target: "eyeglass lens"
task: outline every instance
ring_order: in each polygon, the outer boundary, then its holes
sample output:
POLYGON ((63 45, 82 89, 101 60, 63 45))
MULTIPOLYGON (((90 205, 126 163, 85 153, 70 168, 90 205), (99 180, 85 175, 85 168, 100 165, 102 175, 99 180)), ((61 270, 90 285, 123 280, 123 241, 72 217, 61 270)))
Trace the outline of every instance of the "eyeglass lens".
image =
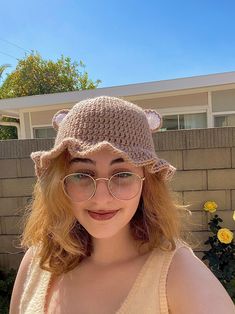
MULTIPOLYGON (((72 174, 65 177, 64 182, 64 190, 66 194, 71 200, 75 202, 79 202, 87 200, 92 197, 95 191, 95 185, 96 187, 95 181, 90 175, 83 173, 75 173, 77 174, 72 174)), ((108 182, 108 186, 109 190, 113 196, 121 200, 127 200, 132 198, 136 196, 141 188, 142 180, 139 176, 133 173, 129 172, 121 172, 123 173, 118 173, 112 176, 108 182)))

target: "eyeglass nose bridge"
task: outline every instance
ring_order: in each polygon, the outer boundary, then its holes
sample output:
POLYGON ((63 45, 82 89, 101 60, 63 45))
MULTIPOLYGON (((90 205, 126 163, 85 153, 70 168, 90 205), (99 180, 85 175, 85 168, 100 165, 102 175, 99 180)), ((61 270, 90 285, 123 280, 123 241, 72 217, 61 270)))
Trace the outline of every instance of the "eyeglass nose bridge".
POLYGON ((108 190, 111 195, 115 197, 109 187, 110 180, 112 177, 110 178, 95 178, 97 179, 91 178, 94 180, 95 186, 94 193, 93 191, 92 197, 96 194, 97 188, 97 181, 99 180, 103 180, 108 181, 107 188, 108 186, 108 190))
POLYGON ((108 181, 112 178, 95 178, 97 179, 92 178, 96 181, 100 180, 104 180, 108 181))

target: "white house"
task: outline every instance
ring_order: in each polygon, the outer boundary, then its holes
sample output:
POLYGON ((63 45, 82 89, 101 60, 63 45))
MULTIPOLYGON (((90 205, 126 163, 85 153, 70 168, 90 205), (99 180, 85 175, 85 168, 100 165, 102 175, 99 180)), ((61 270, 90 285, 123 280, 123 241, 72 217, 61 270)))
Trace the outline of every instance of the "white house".
POLYGON ((2 116, 17 117, 20 121, 19 125, 15 124, 18 128, 18 134, 20 139, 33 138, 47 138, 55 136, 55 132, 51 125, 51 120, 54 114, 59 110, 65 108, 70 108, 79 101, 87 98, 105 95, 120 97, 131 101, 143 108, 152 108, 157 110, 163 117, 163 124, 162 131, 167 130, 220 127, 227 126, 235 126, 235 72, 230 72, 158 81, 101 88, 90 90, 49 94, 6 99, 0 100, 0 125, 7 124, 1 121, 2 116))

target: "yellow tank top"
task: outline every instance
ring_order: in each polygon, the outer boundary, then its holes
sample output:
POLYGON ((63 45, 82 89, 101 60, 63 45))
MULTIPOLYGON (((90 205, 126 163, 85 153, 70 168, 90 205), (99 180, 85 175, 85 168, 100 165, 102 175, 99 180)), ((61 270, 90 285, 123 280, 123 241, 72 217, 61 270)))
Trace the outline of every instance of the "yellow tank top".
MULTIPOLYGON (((119 309, 115 314, 170 314, 167 301, 166 282, 168 272, 170 264, 174 255, 179 248, 184 247, 188 248, 195 257, 194 251, 185 243, 178 240, 176 243, 176 249, 173 251, 164 251, 159 248, 153 249, 147 260, 146 260, 139 273, 133 285, 126 298, 119 309)), ((28 272, 23 293, 21 299, 19 311, 20 314, 44 314, 45 302, 51 275, 50 272, 43 270, 39 267, 39 260, 34 258, 31 263, 28 272)))

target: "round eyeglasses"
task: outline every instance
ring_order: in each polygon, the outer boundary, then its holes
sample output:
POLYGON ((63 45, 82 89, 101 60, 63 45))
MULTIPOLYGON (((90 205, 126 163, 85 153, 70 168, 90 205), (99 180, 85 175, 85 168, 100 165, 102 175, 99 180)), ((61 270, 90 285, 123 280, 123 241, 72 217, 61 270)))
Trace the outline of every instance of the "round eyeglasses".
POLYGON ((135 197, 139 192, 146 177, 141 177, 137 174, 130 172, 120 172, 113 175, 109 178, 98 178, 94 179, 91 175, 84 173, 73 173, 67 175, 61 180, 64 192, 67 197, 74 202, 80 202, 88 200, 92 198, 95 194, 98 180, 104 180, 108 181, 108 189, 112 196, 119 200, 129 200, 135 197))

